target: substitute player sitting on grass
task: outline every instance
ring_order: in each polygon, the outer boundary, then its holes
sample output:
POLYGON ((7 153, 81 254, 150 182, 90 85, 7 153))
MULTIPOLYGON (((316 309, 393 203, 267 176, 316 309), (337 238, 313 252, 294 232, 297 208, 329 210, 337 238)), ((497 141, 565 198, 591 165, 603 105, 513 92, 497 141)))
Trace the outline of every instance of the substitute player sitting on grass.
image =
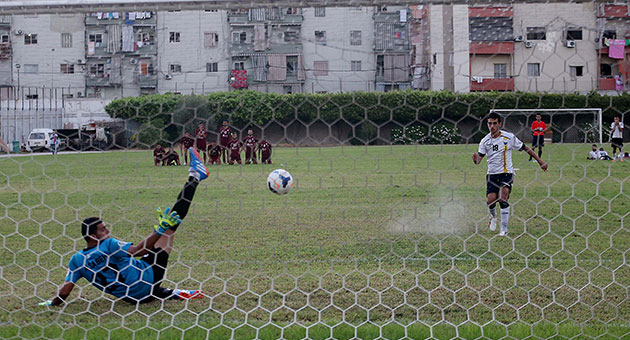
POLYGON ((501 217, 501 223, 500 236, 505 236, 508 232, 508 225, 510 210, 508 201, 512 186, 514 170, 512 160, 512 150, 525 151, 538 162, 542 170, 546 171, 548 167, 536 154, 513 134, 505 131, 500 130, 502 123, 501 117, 495 113, 491 113, 488 117, 487 122, 490 133, 485 136, 480 142, 478 152, 474 153, 472 157, 475 165, 477 165, 482 161, 483 157, 487 155, 488 168, 486 177, 487 183, 487 203, 490 215, 489 227, 491 231, 496 230, 497 215, 496 210, 496 203, 499 201, 501 217))
POLYGON ((184 300, 204 297, 200 290, 167 289, 161 286, 173 245, 174 233, 187 214, 199 182, 208 177, 209 173, 195 149, 190 147, 191 161, 188 180, 180 193, 172 210, 168 208, 163 212, 158 208, 158 224, 154 226, 154 231, 136 246, 128 242, 120 241, 112 237, 105 223, 99 217, 91 217, 84 220, 81 227, 81 232, 87 244, 86 248, 73 255, 69 262, 65 283, 61 286, 56 297, 38 304, 44 306, 56 306, 62 304, 70 294, 79 278, 85 278, 98 289, 130 303, 143 303, 158 299, 177 299, 184 300), (133 258, 141 257, 140 261, 133 258))

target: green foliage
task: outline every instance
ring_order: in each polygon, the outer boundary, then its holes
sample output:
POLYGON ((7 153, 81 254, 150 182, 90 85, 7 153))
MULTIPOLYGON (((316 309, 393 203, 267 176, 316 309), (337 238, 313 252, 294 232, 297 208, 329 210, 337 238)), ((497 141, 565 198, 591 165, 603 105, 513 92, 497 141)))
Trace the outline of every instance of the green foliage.
POLYGON ((165 94, 117 99, 108 104, 104 110, 113 117, 132 120, 142 124, 151 124, 145 128, 168 130, 161 134, 154 131, 140 132, 141 145, 160 140, 173 141, 183 130, 192 131, 198 123, 204 123, 211 130, 217 129, 223 119, 239 129, 252 125, 264 126, 274 121, 285 126, 296 119, 308 124, 319 120, 331 124, 341 119, 357 127, 356 137, 371 139, 377 135, 362 123, 367 120, 379 127, 391 121, 401 124, 419 123, 436 126, 435 121, 445 120, 455 127, 463 120, 472 118, 481 119, 492 109, 509 109, 602 108, 604 120, 611 120, 614 115, 630 112, 630 93, 612 97, 593 92, 588 94, 570 93, 566 94, 510 92, 456 93, 448 91, 412 91, 332 93, 328 94, 296 94, 284 95, 247 91, 216 92, 206 95, 183 95, 165 94))
POLYGON ((400 127, 392 129, 391 140, 393 144, 407 145, 410 144, 458 144, 461 140, 461 134, 459 128, 452 123, 441 121, 429 127, 422 124, 418 124, 408 127, 400 127))

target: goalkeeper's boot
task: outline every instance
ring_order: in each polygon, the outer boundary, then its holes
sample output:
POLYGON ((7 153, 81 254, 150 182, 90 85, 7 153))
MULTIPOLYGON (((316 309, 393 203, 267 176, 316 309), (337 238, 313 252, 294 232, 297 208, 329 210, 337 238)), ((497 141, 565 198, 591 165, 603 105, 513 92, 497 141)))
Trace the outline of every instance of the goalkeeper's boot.
POLYGON ((181 300, 188 300, 197 299, 205 297, 205 296, 201 290, 182 290, 177 293, 177 297, 181 300))
POLYGON ((493 218, 491 217, 488 224, 490 231, 495 231, 496 229, 497 222, 497 218, 493 218))
POLYGON ((209 176, 209 172, 197 150, 192 147, 189 148, 190 154, 190 172, 196 172, 199 176, 198 180, 200 181, 205 179, 209 176))

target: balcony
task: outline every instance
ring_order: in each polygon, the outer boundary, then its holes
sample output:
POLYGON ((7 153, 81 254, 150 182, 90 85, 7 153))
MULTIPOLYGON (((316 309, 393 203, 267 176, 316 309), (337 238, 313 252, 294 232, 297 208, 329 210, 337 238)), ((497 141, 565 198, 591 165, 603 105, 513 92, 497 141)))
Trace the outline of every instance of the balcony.
POLYGON ((137 80, 137 82, 140 88, 153 88, 157 87, 157 75, 138 75, 137 80))
POLYGON ((0 15, 0 27, 10 27, 11 25, 11 15, 0 15))
POLYGON ((230 11, 228 14, 228 22, 232 25, 252 25, 257 22, 263 22, 268 21, 280 24, 295 25, 300 25, 303 21, 303 17, 301 10, 297 9, 295 12, 289 13, 284 12, 287 9, 271 8, 263 8, 259 9, 251 9, 247 12, 241 11, 230 11))
MULTIPOLYGON (((394 12, 382 12, 373 14, 373 19, 375 23, 390 23, 394 24, 395 23, 402 24, 406 23, 400 21, 400 14, 399 10, 394 12)), ((409 21, 410 17, 410 11, 407 11, 407 22, 409 21)))
POLYGON ((87 76, 86 81, 86 86, 110 86, 110 79, 107 77, 97 77, 87 76))
MULTIPOLYGON (((119 12, 119 18, 115 19, 116 18, 107 19, 109 18, 100 19, 96 16, 87 16, 85 20, 86 26, 100 26, 116 24, 122 24, 126 22, 124 19, 125 17, 125 12, 119 12)), ((157 21, 156 20, 156 16, 152 13, 151 18, 145 19, 138 19, 133 21, 133 26, 152 26, 156 25, 157 21)))
POLYGON ((626 18, 630 17, 629 9, 627 5, 604 5, 602 9, 598 11, 597 17, 602 18, 626 18))
POLYGON ((469 17, 513 17, 514 15, 513 11, 513 7, 469 7, 469 17))
POLYGON ((509 54, 514 54, 514 42, 499 42, 494 41, 490 42, 470 42, 469 52, 470 54, 481 55, 486 55, 509 54))
POLYGON ((599 81, 599 89, 602 90, 616 90, 616 82, 614 78, 600 78, 599 81))
POLYGON ((514 78, 496 78, 498 79, 490 78, 483 78, 482 82, 472 81, 471 79, 470 88, 470 92, 477 91, 514 91, 514 78))
POLYGON ((132 52, 127 52, 130 53, 144 55, 153 55, 157 53, 157 47, 155 44, 151 44, 149 45, 143 44, 142 46, 136 49, 136 51, 132 52))

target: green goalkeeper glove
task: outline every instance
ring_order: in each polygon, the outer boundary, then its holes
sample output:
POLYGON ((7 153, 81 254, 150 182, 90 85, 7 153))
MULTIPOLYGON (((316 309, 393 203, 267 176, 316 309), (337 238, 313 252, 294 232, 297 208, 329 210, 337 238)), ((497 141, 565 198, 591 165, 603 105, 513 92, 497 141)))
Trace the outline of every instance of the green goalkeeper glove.
POLYGON ((53 301, 51 300, 46 300, 46 301, 38 303, 38 306, 53 306, 53 301))
POLYGON ((177 227, 182 221, 176 211, 171 212, 170 207, 167 207, 163 213, 160 207, 157 209, 158 213, 158 224, 154 226, 155 231, 158 235, 162 235, 166 231, 173 228, 177 227))

